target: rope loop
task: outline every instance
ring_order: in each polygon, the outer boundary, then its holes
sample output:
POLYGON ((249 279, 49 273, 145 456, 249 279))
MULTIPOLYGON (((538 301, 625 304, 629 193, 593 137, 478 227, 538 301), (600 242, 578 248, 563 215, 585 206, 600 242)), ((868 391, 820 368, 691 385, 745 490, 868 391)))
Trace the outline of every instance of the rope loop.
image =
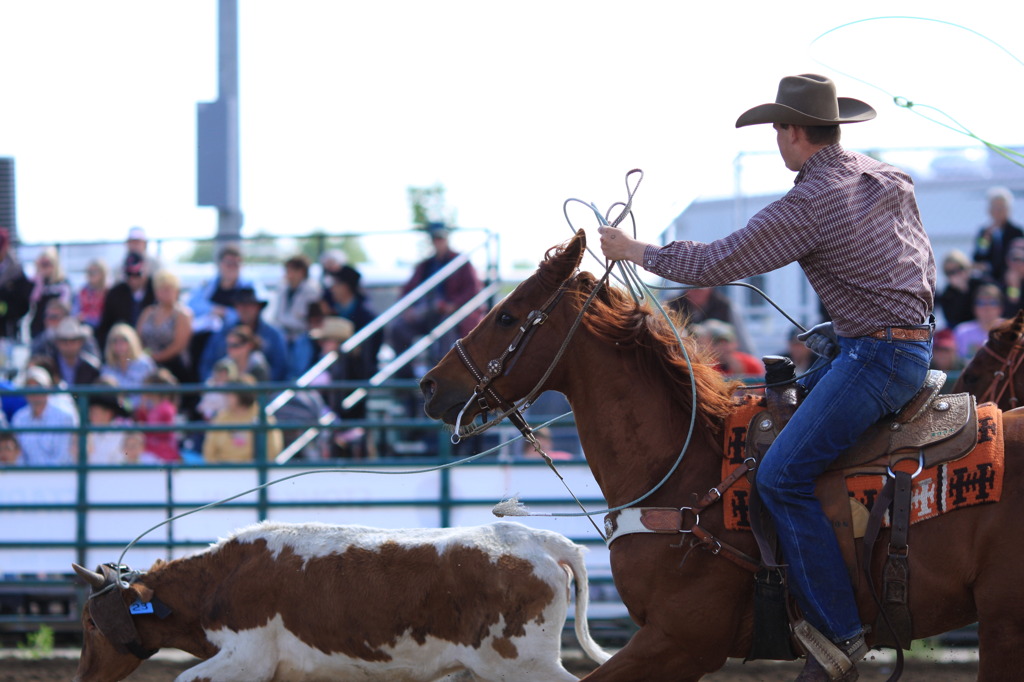
MULTIPOLYGON (((875 89, 892 98, 893 103, 937 125, 977 141, 1014 164, 1024 167, 1024 155, 1012 149, 987 141, 940 108, 927 104, 917 103, 903 96, 894 95, 878 84, 844 71, 811 55, 814 60, 831 71, 875 89)), ((986 42, 1020 66, 1024 66, 1024 61, 999 42, 974 29, 951 21, 919 16, 876 16, 851 21, 834 27, 819 35, 810 42, 809 48, 813 50, 817 43, 827 36, 856 25, 874 22, 911 21, 945 26, 966 33, 986 42)))

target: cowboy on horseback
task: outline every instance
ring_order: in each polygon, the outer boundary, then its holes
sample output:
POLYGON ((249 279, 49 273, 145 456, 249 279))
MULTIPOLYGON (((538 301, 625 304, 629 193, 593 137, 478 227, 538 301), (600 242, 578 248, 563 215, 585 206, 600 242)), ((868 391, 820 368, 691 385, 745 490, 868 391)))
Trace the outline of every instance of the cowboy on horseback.
MULTIPOLYGON (((676 282, 705 287, 718 286, 798 262, 832 319, 800 336, 821 357, 801 380, 809 393, 759 464, 755 485, 777 528, 789 582, 807 622, 835 644, 849 660, 840 679, 850 681, 858 678, 854 663, 868 652, 850 579, 833 530, 815 496, 815 479, 874 423, 904 406, 924 384, 930 360, 933 325, 929 322, 935 296, 935 264, 931 245, 921 222, 911 178, 902 170, 840 146, 840 125, 873 119, 876 113, 866 102, 837 96, 833 82, 824 76, 805 74, 781 79, 776 101, 754 107, 737 118, 736 127, 772 123, 785 167, 797 173, 794 186, 785 196, 762 209, 742 228, 711 244, 682 240, 660 247, 642 242, 613 227, 599 228, 605 258, 631 261, 651 272, 676 282)), ((798 682, 831 679, 821 664, 810 655, 798 682)))

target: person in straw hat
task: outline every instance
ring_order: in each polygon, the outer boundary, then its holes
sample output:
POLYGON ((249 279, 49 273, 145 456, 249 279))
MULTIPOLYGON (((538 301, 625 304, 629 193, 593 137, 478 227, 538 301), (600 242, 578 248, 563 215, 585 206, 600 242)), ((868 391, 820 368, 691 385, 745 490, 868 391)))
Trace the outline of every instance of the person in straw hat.
MULTIPOLYGON (((833 320, 816 326, 800 338, 820 356, 803 382, 810 392, 758 466, 756 489, 775 521, 790 584, 807 621, 836 645, 843 655, 836 679, 857 680, 856 662, 867 650, 850 580, 832 528, 814 494, 815 479, 873 423, 903 407, 923 385, 931 356, 932 314, 935 292, 935 260, 921 221, 911 178, 903 171, 867 156, 846 150, 839 144, 841 126, 873 119, 876 111, 860 100, 837 96, 834 81, 819 74, 783 77, 774 102, 753 107, 738 117, 736 127, 771 123, 785 167, 797 173, 792 190, 760 211, 742 228, 712 243, 683 240, 659 247, 633 239, 624 231, 610 227, 599 227, 601 249, 608 259, 630 261, 657 275, 688 285, 718 286, 798 262, 833 320)), ((809 656, 799 681, 831 679, 820 662, 809 656)))
MULTIPOLYGON (((331 352, 338 352, 340 357, 312 381, 310 385, 321 386, 320 394, 324 402, 342 421, 366 419, 365 399, 349 407, 343 407, 344 400, 352 393, 352 389, 327 387, 331 383, 345 381, 358 381, 367 379, 361 359, 356 355, 341 352, 342 344, 355 333, 355 325, 348 318, 337 316, 326 316, 322 325, 310 331, 310 335, 319 345, 321 358, 331 352)), ((328 457, 361 457, 365 455, 365 429, 358 427, 340 429, 332 431, 327 453, 328 457)))
POLYGON ((63 379, 70 386, 94 383, 100 377, 102 364, 99 358, 85 348, 85 344, 92 336, 91 329, 76 318, 70 315, 61 320, 55 329, 54 336, 57 353, 52 356, 56 363, 63 379))

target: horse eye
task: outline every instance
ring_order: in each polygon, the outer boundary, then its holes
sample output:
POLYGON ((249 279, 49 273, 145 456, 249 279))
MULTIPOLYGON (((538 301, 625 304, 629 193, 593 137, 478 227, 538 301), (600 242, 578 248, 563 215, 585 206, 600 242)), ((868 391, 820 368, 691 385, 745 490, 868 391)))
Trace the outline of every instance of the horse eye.
POLYGON ((512 327, 515 323, 515 318, 511 315, 507 313, 500 313, 497 318, 497 322, 500 326, 507 327, 512 327))

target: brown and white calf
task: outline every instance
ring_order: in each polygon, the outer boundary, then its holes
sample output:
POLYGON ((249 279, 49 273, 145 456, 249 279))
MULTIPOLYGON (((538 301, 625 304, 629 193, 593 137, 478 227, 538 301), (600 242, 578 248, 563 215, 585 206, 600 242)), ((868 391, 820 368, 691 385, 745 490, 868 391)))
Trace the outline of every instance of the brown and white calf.
POLYGON ((156 564, 143 574, 103 566, 100 573, 74 567, 94 588, 83 610, 84 643, 75 682, 111 682, 123 679, 159 648, 177 648, 205 660, 180 675, 176 682, 253 682, 335 679, 429 682, 453 674, 483 681, 576 681, 560 662, 561 636, 568 610, 570 580, 576 591, 576 634, 584 651, 599 664, 609 657, 592 639, 587 626, 588 582, 581 547, 556 533, 507 522, 469 528, 389 530, 357 526, 265 522, 241 530, 194 556, 156 564))

